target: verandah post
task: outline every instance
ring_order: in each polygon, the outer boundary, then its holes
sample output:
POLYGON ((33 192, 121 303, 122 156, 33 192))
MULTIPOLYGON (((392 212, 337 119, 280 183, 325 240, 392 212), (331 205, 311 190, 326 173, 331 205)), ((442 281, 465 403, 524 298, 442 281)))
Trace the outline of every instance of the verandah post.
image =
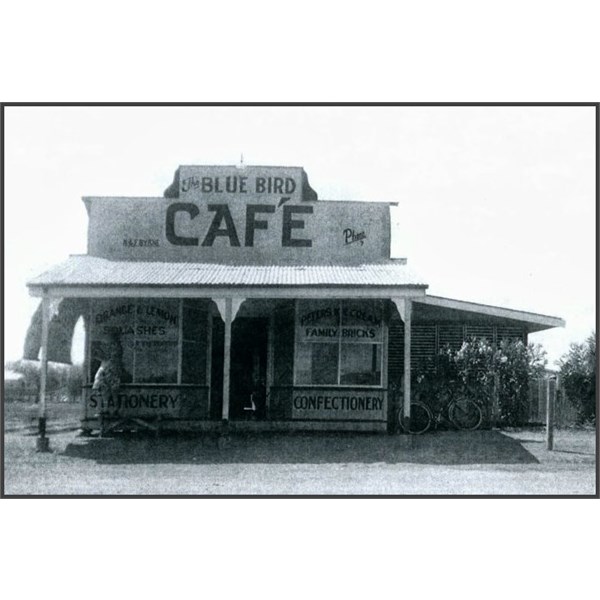
POLYGON ((546 442, 547 450, 553 450, 554 430, 554 413, 556 390, 556 377, 550 377, 547 379, 546 418, 546 442), (555 385, 552 385, 553 381, 555 385))
POLYGON ((404 340, 403 397, 402 416, 408 427, 410 427, 411 407, 411 348, 412 302, 410 298, 397 297, 392 299, 397 308, 404 325, 404 340))
POLYGON ((409 299, 404 299, 404 315, 402 315, 404 320, 404 394, 403 413, 404 419, 409 425, 411 414, 411 410, 410 406, 411 402, 411 340, 412 318, 412 301, 409 299))
POLYGON ((224 349, 223 372, 223 388, 222 411, 222 420, 225 425, 229 420, 230 398, 230 383, 232 324, 235 319, 240 308, 245 299, 243 298, 228 298, 212 298, 224 323, 224 349))
POLYGON ((222 420, 226 422, 229 420, 230 390, 230 378, 231 356, 231 339, 232 317, 232 299, 230 298, 225 299, 224 330, 224 350, 223 383, 222 420))
POLYGON ((50 300, 47 295, 44 295, 42 301, 42 335, 41 344, 40 367, 39 409, 38 428, 38 437, 36 443, 36 450, 39 452, 46 452, 50 451, 49 444, 49 440, 46 435, 47 408, 46 403, 47 372, 48 368, 48 337, 50 304, 50 300))

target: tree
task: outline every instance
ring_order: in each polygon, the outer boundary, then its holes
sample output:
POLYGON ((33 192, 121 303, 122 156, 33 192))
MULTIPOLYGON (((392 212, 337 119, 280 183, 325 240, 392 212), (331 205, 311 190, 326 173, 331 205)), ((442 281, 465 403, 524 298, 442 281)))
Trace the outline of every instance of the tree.
MULTIPOLYGON (((84 374, 82 365, 65 365, 54 363, 48 363, 46 387, 48 393, 59 393, 70 400, 75 402, 80 397, 82 387, 84 383, 84 374)), ((19 360, 6 363, 6 367, 14 371, 23 375, 23 386, 25 389, 39 393, 40 383, 40 371, 41 363, 36 361, 26 360, 19 360)))
POLYGON ((596 410, 595 398, 596 386, 596 340, 595 331, 582 343, 574 343, 570 345, 570 349, 563 355, 559 361, 561 381, 566 395, 569 400, 577 409, 579 423, 585 423, 590 422, 595 424, 596 410))

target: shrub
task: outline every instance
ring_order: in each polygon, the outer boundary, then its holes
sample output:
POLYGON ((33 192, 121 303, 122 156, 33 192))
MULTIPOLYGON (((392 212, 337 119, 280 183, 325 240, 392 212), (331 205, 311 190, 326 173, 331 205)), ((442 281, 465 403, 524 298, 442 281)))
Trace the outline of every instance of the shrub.
POLYGON ((509 426, 516 426, 524 424, 527 420, 529 404, 529 382, 531 378, 541 376, 547 364, 546 354, 540 345, 530 344, 526 346, 521 340, 502 340, 498 348, 495 367, 497 372, 498 386, 499 420, 501 424, 509 426))
POLYGON ((481 404, 490 413, 495 393, 498 400, 498 417, 500 424, 507 426, 521 425, 526 421, 529 399, 529 379, 542 374, 547 363, 545 351, 538 345, 533 344, 525 345, 521 340, 502 340, 496 348, 484 338, 471 338, 464 342, 459 350, 454 351, 447 347, 441 351, 435 382, 439 390, 444 388, 452 393, 457 392, 481 404))
POLYGON ((482 338, 472 338, 462 343, 461 347, 454 355, 454 361, 457 367, 457 375, 462 387, 462 394, 480 403, 483 399, 491 399, 494 387, 494 366, 497 358, 495 350, 487 340, 482 338))
POLYGON ((569 350, 561 358, 559 362, 562 385, 568 399, 576 407, 579 423, 595 422, 596 412, 595 398, 596 382, 596 340, 595 333, 592 333, 584 343, 572 343, 569 350))

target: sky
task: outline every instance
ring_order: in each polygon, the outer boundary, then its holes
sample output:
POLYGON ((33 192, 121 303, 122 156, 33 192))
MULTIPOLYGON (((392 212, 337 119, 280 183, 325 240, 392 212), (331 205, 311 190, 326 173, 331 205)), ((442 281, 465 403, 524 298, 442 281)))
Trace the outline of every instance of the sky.
MULTIPOLYGON (((303 166, 320 199, 398 202, 392 210, 392 256, 402 256, 429 284, 429 294, 535 312, 565 318, 566 327, 530 335, 530 341, 543 344, 551 367, 573 342, 582 342, 595 328, 595 119, 593 107, 126 107, 5 107, 5 360, 20 359, 27 326, 39 300, 28 295, 26 281, 71 254, 86 253, 87 216, 81 196, 161 196, 180 164, 237 164, 243 154, 245 164, 303 166)), ((82 329, 76 330, 73 353, 77 361, 83 357, 82 329)))

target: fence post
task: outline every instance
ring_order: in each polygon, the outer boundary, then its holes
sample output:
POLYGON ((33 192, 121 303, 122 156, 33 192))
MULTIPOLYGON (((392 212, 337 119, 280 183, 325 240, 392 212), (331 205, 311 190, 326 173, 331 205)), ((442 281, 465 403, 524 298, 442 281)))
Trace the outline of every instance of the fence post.
POLYGON ((490 424, 491 428, 497 428, 498 423, 499 405, 499 376, 497 371, 494 371, 493 382, 493 387, 492 402, 490 424))
POLYGON ((556 390, 556 381, 554 377, 549 377, 547 380, 547 396, 546 403, 547 401, 546 412, 546 442, 547 450, 553 450, 554 432, 554 414, 556 390), (554 385, 551 384, 554 380, 554 385))

